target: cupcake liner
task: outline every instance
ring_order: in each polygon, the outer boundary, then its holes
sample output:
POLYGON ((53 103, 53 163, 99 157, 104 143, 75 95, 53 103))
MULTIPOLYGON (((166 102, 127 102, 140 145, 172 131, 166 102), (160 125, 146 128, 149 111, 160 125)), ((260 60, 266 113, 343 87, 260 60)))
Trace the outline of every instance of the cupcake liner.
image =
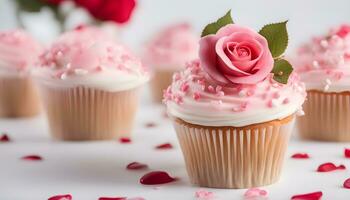
POLYGON ((37 89, 33 83, 33 81, 28 77, 0 77, 0 117, 27 117, 31 116, 36 115, 40 112, 40 103, 38 95, 37 89))
POLYGON ((188 174, 192 183, 203 187, 222 188, 249 188, 272 184, 279 180, 287 146, 294 123, 294 117, 293 115, 281 120, 276 120, 264 123, 242 127, 212 127, 189 124, 180 119, 174 119, 174 125, 184 156, 188 174))
POLYGON ((172 82, 172 77, 174 72, 177 72, 174 70, 158 70, 154 72, 152 79, 150 82, 150 84, 152 95, 153 101, 157 103, 161 103, 163 98, 163 92, 172 82))
POLYGON ((299 118, 297 122, 299 131, 300 138, 315 140, 329 141, 350 142, 350 92, 341 92, 341 93, 314 91, 307 91, 307 101, 304 102, 303 108, 305 112, 305 116, 299 118))
POLYGON ((43 87, 41 92, 44 100, 51 132, 56 139, 69 140, 99 140, 112 139, 120 137, 130 137, 134 118, 138 105, 138 89, 133 89, 126 91, 114 92, 110 92, 91 88, 81 87, 62 89, 43 87))

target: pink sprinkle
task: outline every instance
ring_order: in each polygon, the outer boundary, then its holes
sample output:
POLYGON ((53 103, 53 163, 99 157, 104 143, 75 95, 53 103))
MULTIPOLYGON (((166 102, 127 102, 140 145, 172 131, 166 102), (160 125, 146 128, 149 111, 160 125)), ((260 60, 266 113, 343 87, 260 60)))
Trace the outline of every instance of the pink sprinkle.
POLYGON ((267 94, 265 92, 264 95, 263 93, 261 97, 263 101, 264 100, 267 98, 267 94))
POLYGON ((184 103, 183 102, 183 97, 179 95, 174 95, 174 99, 175 103, 180 104, 184 103))
POLYGON ((251 96, 254 95, 254 90, 251 90, 247 91, 247 96, 251 96))
POLYGON ((201 97, 200 93, 196 92, 194 92, 193 97, 194 100, 198 101, 201 97))
POLYGON ((251 188, 247 190, 244 194, 244 196, 246 200, 251 199, 262 198, 260 197, 265 198, 266 198, 268 194, 266 190, 261 189, 257 188, 251 188))
POLYGON ((334 75, 334 76, 336 80, 339 80, 343 78, 344 74, 343 72, 339 72, 334 75))
POLYGON ((215 91, 213 86, 209 85, 208 88, 209 93, 210 92, 214 92, 215 91))
POLYGON ((241 103, 240 107, 243 109, 246 109, 248 105, 248 102, 243 102, 245 103, 241 103))
POLYGON ((177 81, 181 79, 181 75, 178 73, 174 73, 173 78, 173 80, 177 81))
POLYGON ((189 88, 189 84, 186 82, 185 82, 181 85, 180 89, 181 91, 186 93, 187 92, 189 88))
POLYGON ((219 91, 215 94, 220 97, 222 96, 225 96, 225 93, 223 91, 219 91))
POLYGON ((287 104, 291 101, 287 98, 285 98, 282 103, 285 104, 287 104))
POLYGON ((215 91, 218 92, 222 91, 222 86, 216 86, 216 87, 215 91))
POLYGON ((197 83, 203 86, 204 84, 205 86, 205 80, 201 79, 197 80, 197 83))
POLYGON ((201 189, 197 191, 196 190, 195 195, 196 199, 201 200, 210 200, 214 199, 214 194, 215 193, 204 190, 201 189))
POLYGON ((98 72, 99 72, 103 71, 103 67, 102 66, 98 66, 94 69, 98 72))
POLYGON ((280 96, 279 92, 275 92, 273 95, 273 98, 278 99, 280 96))

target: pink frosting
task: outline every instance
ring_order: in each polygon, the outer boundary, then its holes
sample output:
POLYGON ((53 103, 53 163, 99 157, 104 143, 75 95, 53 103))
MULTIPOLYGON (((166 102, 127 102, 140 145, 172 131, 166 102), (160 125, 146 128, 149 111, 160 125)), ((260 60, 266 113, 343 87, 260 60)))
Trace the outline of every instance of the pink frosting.
POLYGON ((193 31, 190 25, 185 23, 181 23, 183 24, 178 24, 168 27, 155 36, 155 37, 146 47, 144 55, 144 62, 148 65, 159 68, 168 69, 179 69, 183 68, 186 62, 197 58, 198 52, 198 44, 199 38, 193 31))
POLYGON ((0 32, 0 68, 4 68, 13 69, 18 71, 22 71, 28 69, 28 67, 31 67, 37 63, 37 59, 42 49, 41 47, 30 35, 23 31, 19 30, 8 31, 0 32))
POLYGON ((123 72, 127 74, 140 73, 146 73, 146 69, 136 57, 132 55, 130 51, 124 46, 112 40, 106 33, 99 29, 94 27, 81 27, 64 34, 53 43, 50 48, 45 51, 40 57, 41 67, 51 69, 49 75, 55 78, 62 78, 70 76, 101 73, 106 69, 123 72))
POLYGON ((229 24, 222 28, 214 35, 210 35, 203 37, 200 41, 199 57, 203 68, 213 79, 223 84, 254 84, 264 79, 272 70, 274 61, 268 46, 268 43, 266 39, 255 31, 249 28, 234 24, 229 24))

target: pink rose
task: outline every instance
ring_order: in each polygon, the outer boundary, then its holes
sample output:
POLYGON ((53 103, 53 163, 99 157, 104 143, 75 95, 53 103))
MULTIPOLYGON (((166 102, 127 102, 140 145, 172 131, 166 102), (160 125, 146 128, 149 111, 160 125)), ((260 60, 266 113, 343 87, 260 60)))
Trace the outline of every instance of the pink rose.
POLYGON ((270 74, 274 64, 274 60, 269 49, 267 40, 260 34, 249 28, 234 24, 230 24, 223 27, 214 35, 208 35, 200 39, 200 45, 199 56, 203 69, 209 74, 211 78, 223 84, 235 83, 240 84, 253 84, 262 80, 270 74))

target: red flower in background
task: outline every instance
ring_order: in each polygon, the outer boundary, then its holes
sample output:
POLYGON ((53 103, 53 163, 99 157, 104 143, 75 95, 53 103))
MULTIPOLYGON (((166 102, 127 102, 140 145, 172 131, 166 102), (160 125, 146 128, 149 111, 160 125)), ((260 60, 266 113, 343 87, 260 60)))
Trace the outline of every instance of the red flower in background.
POLYGON ((83 7, 89 11, 91 15, 100 20, 105 21, 113 21, 119 23, 124 23, 128 21, 136 5, 136 4, 135 0, 75 0, 76 4, 79 6, 83 7))

